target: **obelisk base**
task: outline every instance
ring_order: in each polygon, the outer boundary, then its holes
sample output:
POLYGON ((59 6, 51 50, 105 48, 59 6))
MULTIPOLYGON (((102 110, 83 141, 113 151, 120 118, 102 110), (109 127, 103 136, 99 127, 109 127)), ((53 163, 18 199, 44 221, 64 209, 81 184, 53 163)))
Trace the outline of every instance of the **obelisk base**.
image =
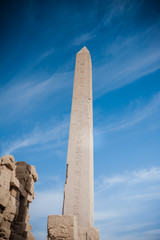
POLYGON ((62 240, 60 239, 67 240, 99 240, 99 233, 98 229, 90 227, 88 230, 86 227, 83 227, 77 226, 77 221, 75 216, 73 215, 61 215, 63 216, 57 215, 50 215, 49 217, 48 215, 48 220, 47 229, 48 233, 47 240, 62 240))

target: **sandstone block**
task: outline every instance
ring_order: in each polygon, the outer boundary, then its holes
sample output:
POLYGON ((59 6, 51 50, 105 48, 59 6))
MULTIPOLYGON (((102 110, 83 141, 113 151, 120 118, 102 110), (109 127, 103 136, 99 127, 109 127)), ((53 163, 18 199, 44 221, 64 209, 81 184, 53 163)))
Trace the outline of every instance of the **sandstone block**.
POLYGON ((97 228, 92 228, 91 226, 89 233, 90 233, 89 238, 89 240, 99 240, 99 232, 97 228))
POLYGON ((1 213, 0 216, 0 225, 3 219, 3 215, 1 213))
POLYGON ((28 168, 28 170, 32 175, 35 182, 38 180, 38 173, 37 175, 36 170, 34 166, 28 165, 27 170, 28 168))
POLYGON ((35 240, 35 237, 31 235, 29 235, 28 237, 27 235, 27 240, 35 240))
POLYGON ((10 188, 10 181, 12 173, 10 169, 9 169, 4 165, 2 166, 0 166, 0 186, 1 186, 6 189, 9 190, 10 188))
POLYGON ((25 214, 19 214, 18 217, 18 221, 25 222, 26 216, 25 214))
POLYGON ((62 239, 67 240, 78 240, 77 237, 77 225, 75 216, 63 215, 64 216, 55 215, 51 215, 49 216, 48 217, 48 239, 53 240, 53 239, 56 240, 62 239))
POLYGON ((10 214, 11 214, 15 215, 17 210, 16 205, 10 201, 8 206, 7 207, 6 211, 10 214))
POLYGON ((26 226, 25 230, 29 232, 31 232, 32 228, 33 227, 29 224, 27 225, 26 226))
POLYGON ((32 196, 34 192, 34 180, 32 178, 28 178, 26 182, 26 189, 32 196))
POLYGON ((19 165, 27 167, 29 165, 24 161, 18 161, 17 163, 16 161, 16 166, 20 166, 19 165))
POLYGON ((16 176, 19 180, 22 179, 26 180, 28 178, 29 174, 29 173, 26 166, 20 165, 16 165, 16 176))
POLYGON ((2 158, 7 157, 14 163, 15 161, 15 159, 13 155, 4 155, 6 156, 2 156, 2 158))
POLYGON ((1 187, 0 188, 0 205, 5 208, 6 208, 9 202, 10 196, 9 190, 8 192, 6 189, 5 189, 1 187))
POLYGON ((27 196, 27 201, 31 203, 33 199, 33 196, 29 194, 27 196))
POLYGON ((87 238, 87 228, 85 227, 80 227, 79 225, 78 230, 78 239, 82 240, 86 240, 87 238))
POLYGON ((27 214, 24 220, 25 223, 28 224, 29 224, 30 216, 31 215, 27 214))
POLYGON ((4 156, 0 159, 1 165, 5 165, 6 166, 12 170, 16 169, 15 168, 15 165, 13 160, 14 159, 9 156, 11 155, 6 155, 4 156))
POLYGON ((15 197, 18 201, 19 199, 20 194, 19 190, 15 189, 17 188, 12 188, 11 191, 11 196, 15 197))
POLYGON ((19 184, 20 184, 17 178, 13 175, 11 177, 10 186, 12 187, 19 188, 19 184))
POLYGON ((26 239, 19 235, 20 234, 12 233, 11 236, 11 240, 26 240, 26 239))
POLYGON ((99 240, 99 232, 97 228, 89 227, 90 228, 79 226, 78 229, 78 239, 80 240, 84 240, 88 239, 89 240, 99 240))
POLYGON ((22 225, 18 226, 17 224, 15 225, 14 226, 14 233, 16 233, 20 235, 22 235, 25 228, 26 227, 22 225))
POLYGON ((10 230, 3 227, 0 227, 0 237, 7 239, 9 239, 11 232, 10 230))
POLYGON ((27 196, 27 192, 25 191, 24 187, 20 182, 19 184, 19 189, 21 193, 21 195, 25 198, 27 196))
POLYGON ((11 222, 4 220, 3 221, 1 224, 1 227, 8 229, 10 229, 11 223, 11 222))
POLYGON ((4 209, 3 215, 4 219, 11 222, 14 220, 15 216, 16 215, 12 214, 9 210, 8 212, 8 207, 5 211, 4 209))

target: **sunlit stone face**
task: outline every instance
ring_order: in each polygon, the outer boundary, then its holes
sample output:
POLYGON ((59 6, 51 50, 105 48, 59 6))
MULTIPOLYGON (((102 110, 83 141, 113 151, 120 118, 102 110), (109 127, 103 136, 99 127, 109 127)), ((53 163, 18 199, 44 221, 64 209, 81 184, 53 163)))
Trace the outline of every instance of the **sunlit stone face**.
POLYGON ((81 51, 77 53, 76 58, 76 63, 75 72, 73 93, 70 126, 69 141, 68 145, 67 166, 66 180, 64 192, 64 196, 63 215, 75 215, 79 226, 93 227, 94 223, 93 212, 94 214, 93 189, 93 124, 92 101, 92 70, 90 53, 85 46, 81 51))

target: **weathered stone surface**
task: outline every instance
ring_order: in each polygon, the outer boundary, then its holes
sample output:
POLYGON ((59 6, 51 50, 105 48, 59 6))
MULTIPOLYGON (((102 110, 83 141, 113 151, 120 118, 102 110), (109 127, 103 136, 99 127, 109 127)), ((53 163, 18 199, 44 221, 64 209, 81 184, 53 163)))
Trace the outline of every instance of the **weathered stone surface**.
POLYGON ((47 229, 48 227, 48 233, 47 240, 91 240, 99 240, 99 234, 98 229, 90 227, 78 226, 77 225, 77 220, 75 216, 73 215, 62 215, 64 216, 56 215, 52 215, 48 216, 48 224, 47 229))
POLYGON ((69 138, 68 147, 67 164, 67 168, 66 181, 64 191, 64 196, 63 215, 75 215, 77 219, 79 226, 88 226, 93 227, 94 221, 94 209, 93 186, 93 125, 92 102, 92 70, 90 53, 85 46, 81 51, 77 53, 76 57, 76 61, 74 81, 73 95, 72 100, 72 105, 69 138))
POLYGON ((1 165, 5 165, 6 166, 12 170, 16 168, 15 167, 14 161, 13 158, 14 160, 13 156, 9 155, 4 155, 6 156, 3 156, 0 160, 1 165))
POLYGON ((34 192, 34 181, 32 177, 32 174, 31 177, 27 179, 26 184, 26 190, 32 195, 34 192))
POLYGON ((27 197, 27 192, 24 188, 24 184, 23 186, 20 182, 19 184, 19 190, 21 194, 24 198, 27 197))
POLYGON ((10 180, 12 173, 10 169, 9 169, 4 165, 0 165, 0 187, 2 187, 7 190, 11 189, 10 188, 10 180))
POLYGON ((14 233, 11 233, 11 237, 10 240, 25 240, 27 239, 23 237, 18 234, 14 233))
POLYGON ((3 228, 10 229, 11 223, 11 222, 4 220, 3 220, 1 224, 2 229, 3 228))
POLYGON ((20 192, 21 191, 17 191, 17 189, 12 188, 11 191, 11 196, 12 196, 19 200, 20 192))
POLYGON ((92 97, 92 70, 90 53, 85 46, 76 56, 76 63, 74 81, 70 127, 67 158, 66 177, 64 191, 63 212, 63 216, 48 216, 48 240, 67 240, 71 239, 80 240, 99 240, 99 235, 98 230, 94 228, 94 219, 93 176, 93 130, 92 97))
POLYGON ((77 227, 76 220, 75 216, 67 216, 51 215, 49 216, 48 217, 48 239, 53 240, 58 240, 62 239, 67 240, 78 240, 77 235, 77 227))
POLYGON ((0 214, 0 225, 3 220, 3 216, 4 215, 0 214))
POLYGON ((36 170, 34 166, 28 165, 28 167, 27 167, 29 171, 32 175, 35 182, 38 180, 38 173, 37 175, 36 170))
POLYGON ((8 221, 12 222, 14 220, 15 216, 16 215, 12 214, 10 210, 8 209, 10 208, 8 208, 4 210, 3 214, 3 218, 8 221))
POLYGON ((3 240, 3 237, 5 239, 9 239, 11 232, 9 229, 2 227, 0 227, 0 236, 3 240))
POLYGON ((5 208, 5 206, 6 208, 9 202, 10 196, 9 190, 7 190, 1 186, 0 187, 0 205, 5 208))
POLYGON ((0 240, 4 240, 8 239, 13 240, 32 240, 36 239, 32 235, 31 231, 32 227, 29 223, 29 204, 33 199, 35 195, 34 190, 34 182, 38 179, 37 174, 35 168, 31 166, 24 162, 15 162, 14 156, 7 155, 0 158, 0 240))
POLYGON ((87 227, 78 227, 78 239, 81 240, 88 240, 87 237, 87 227))
POLYGON ((90 232, 89 239, 90 240, 99 240, 99 230, 96 228, 90 228, 89 234, 90 232))

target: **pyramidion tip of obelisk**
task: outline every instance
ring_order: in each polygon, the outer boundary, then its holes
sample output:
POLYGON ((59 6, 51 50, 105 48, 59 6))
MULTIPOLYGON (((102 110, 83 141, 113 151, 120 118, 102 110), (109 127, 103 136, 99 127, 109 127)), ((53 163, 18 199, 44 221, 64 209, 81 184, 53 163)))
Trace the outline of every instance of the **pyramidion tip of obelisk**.
POLYGON ((89 51, 86 47, 85 45, 77 54, 89 53, 89 51))

